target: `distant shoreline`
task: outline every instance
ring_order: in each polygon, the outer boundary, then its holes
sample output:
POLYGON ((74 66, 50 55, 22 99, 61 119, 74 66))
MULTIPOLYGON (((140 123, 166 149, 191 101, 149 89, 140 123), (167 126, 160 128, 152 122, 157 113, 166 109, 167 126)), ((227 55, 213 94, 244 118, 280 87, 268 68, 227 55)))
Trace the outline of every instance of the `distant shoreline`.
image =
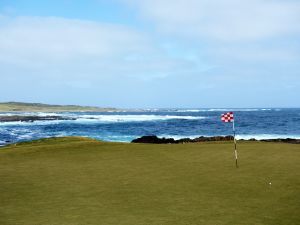
POLYGON ((120 111, 120 109, 109 107, 99 107, 89 106, 67 105, 56 105, 37 103, 12 102, 2 102, 4 103, 0 103, 0 112, 115 112, 120 111))
POLYGON ((49 113, 54 112, 149 112, 164 111, 187 112, 192 112, 215 111, 229 111, 227 110, 236 111, 254 111, 259 110, 266 111, 270 110, 291 109, 299 109, 300 107, 243 107, 239 108, 231 107, 221 107, 199 108, 126 108, 104 107, 91 106, 69 105, 64 105, 50 104, 38 103, 16 102, 0 102, 0 112, 49 112, 49 113))

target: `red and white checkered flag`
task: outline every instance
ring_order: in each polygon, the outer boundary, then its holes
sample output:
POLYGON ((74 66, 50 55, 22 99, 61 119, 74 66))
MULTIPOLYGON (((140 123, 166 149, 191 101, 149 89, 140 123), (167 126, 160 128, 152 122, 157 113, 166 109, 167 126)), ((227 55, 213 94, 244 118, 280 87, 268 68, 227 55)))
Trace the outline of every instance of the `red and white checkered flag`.
POLYGON ((229 112, 221 115, 221 120, 224 122, 233 122, 234 121, 234 117, 233 112, 229 112))
POLYGON ((221 120, 224 122, 229 123, 227 122, 232 122, 233 135, 234 139, 234 144, 235 152, 234 150, 235 156, 236 168, 238 168, 238 157, 236 143, 235 132, 235 128, 234 113, 232 112, 228 112, 221 115, 221 120))

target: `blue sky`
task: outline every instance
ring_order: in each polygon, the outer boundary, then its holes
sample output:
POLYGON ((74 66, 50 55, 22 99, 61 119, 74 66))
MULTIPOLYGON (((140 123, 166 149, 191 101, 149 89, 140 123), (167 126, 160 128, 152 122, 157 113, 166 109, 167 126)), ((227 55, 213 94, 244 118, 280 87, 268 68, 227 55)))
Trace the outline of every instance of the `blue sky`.
POLYGON ((253 0, 249 1, 227 0, 106 0, 54 0, 50 1, 26 0, 0 0, 0 76, 1 80, 0 101, 17 101, 121 107, 183 107, 187 108, 220 107, 300 107, 300 2, 296 0, 253 0))

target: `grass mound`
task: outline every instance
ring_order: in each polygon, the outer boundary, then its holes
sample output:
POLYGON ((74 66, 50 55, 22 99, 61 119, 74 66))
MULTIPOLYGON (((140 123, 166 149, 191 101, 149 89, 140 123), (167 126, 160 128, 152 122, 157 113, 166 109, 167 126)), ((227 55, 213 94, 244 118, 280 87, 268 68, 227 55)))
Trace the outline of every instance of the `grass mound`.
POLYGON ((196 143, 191 144, 163 145, 116 143, 101 142, 86 138, 72 137, 64 138, 44 139, 37 141, 8 146, 0 149, 0 225, 85 225, 89 224, 102 225, 232 225, 265 225, 272 224, 281 225, 300 224, 300 163, 300 152, 299 145, 276 143, 258 143, 242 142, 238 144, 240 168, 236 169, 233 157, 233 147, 231 142, 196 143))

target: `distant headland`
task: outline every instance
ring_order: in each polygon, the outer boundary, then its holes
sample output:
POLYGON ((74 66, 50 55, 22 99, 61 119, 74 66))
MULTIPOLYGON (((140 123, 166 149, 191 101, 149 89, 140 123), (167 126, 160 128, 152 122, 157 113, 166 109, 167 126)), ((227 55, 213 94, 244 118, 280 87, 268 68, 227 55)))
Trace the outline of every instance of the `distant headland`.
POLYGON ((109 112, 120 111, 119 109, 107 107, 82 106, 74 105, 55 105, 39 103, 14 102, 3 102, 1 103, 0 104, 0 112, 68 112, 66 111, 78 112, 82 111, 87 112, 109 112))

